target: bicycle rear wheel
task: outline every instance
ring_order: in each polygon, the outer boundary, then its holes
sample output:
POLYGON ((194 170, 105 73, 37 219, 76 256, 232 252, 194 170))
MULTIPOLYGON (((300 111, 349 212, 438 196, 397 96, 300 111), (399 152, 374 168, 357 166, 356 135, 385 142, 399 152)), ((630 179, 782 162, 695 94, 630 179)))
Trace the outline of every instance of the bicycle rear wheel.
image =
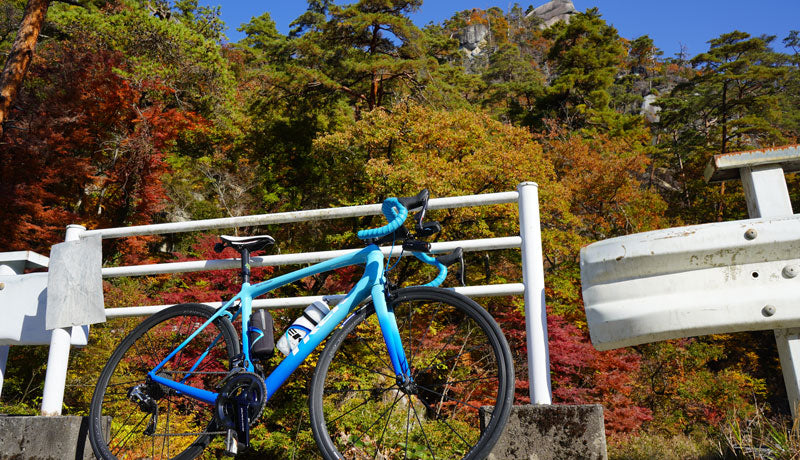
MULTIPOLYGON (((200 455, 215 433, 214 407, 148 380, 146 375, 184 340, 216 312, 213 308, 200 304, 184 304, 169 308, 146 319, 124 338, 112 355, 99 377, 90 407, 90 442, 97 457, 107 460, 148 459, 190 459, 200 455), (111 429, 108 437, 103 429, 103 419, 111 416, 111 429)), ((222 315, 201 332, 183 349, 164 365, 158 374, 196 387, 213 391, 230 370, 232 358, 240 352, 238 337, 230 321, 222 315)))
POLYGON ((312 382, 310 405, 313 434, 325 459, 352 459, 381 458, 482 459, 488 455, 501 433, 512 405, 514 377, 512 360, 506 340, 496 323, 486 311, 471 299, 444 289, 418 287, 399 290, 388 303, 389 309, 394 312, 414 382, 412 386, 398 384, 391 365, 372 304, 365 306, 344 322, 331 338, 321 355, 312 382))

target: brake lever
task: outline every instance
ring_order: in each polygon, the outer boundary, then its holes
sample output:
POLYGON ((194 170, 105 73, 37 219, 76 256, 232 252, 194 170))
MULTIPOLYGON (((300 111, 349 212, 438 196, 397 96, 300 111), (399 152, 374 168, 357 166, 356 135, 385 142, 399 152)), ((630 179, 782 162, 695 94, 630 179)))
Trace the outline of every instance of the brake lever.
POLYGON ((459 247, 451 253, 437 257, 436 256, 436 260, 440 263, 448 267, 454 263, 459 262, 460 266, 459 273, 459 280, 462 286, 466 286, 465 279, 465 264, 463 256, 463 249, 459 247))
POLYGON ((439 222, 434 221, 430 222, 423 223, 420 227, 416 229, 415 237, 420 238, 425 238, 440 232, 442 228, 439 222))

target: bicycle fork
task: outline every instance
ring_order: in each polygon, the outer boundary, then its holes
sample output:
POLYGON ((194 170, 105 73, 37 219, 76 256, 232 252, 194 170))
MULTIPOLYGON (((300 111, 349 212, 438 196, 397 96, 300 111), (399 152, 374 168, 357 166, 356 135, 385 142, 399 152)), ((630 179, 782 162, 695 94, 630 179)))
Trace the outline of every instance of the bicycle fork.
POLYGON ((412 390, 414 386, 410 368, 405 354, 395 316, 394 312, 388 309, 386 294, 386 278, 382 275, 383 255, 379 254, 379 260, 374 260, 380 264, 381 269, 379 282, 373 285, 371 290, 372 300, 384 340, 397 380, 397 384, 403 391, 412 390))

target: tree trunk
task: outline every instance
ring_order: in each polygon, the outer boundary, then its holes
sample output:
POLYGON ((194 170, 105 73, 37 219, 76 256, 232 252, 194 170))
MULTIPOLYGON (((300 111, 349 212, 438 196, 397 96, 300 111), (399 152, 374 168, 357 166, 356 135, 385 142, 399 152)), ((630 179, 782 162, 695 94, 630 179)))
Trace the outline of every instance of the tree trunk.
POLYGON ((29 0, 24 12, 24 16, 15 40, 9 54, 0 78, 0 137, 3 133, 3 126, 32 59, 35 46, 49 6, 50 0, 29 0))

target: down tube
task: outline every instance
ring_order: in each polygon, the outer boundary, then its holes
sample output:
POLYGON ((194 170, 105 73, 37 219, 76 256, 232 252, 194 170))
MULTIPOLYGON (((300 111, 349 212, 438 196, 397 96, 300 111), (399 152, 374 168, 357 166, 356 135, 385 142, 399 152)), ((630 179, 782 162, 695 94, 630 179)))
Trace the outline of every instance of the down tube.
POLYGON ((383 267, 383 254, 379 251, 374 251, 369 254, 364 275, 356 284, 345 299, 335 306, 331 310, 322 320, 298 345, 270 374, 265 380, 268 400, 284 382, 311 353, 349 314, 353 306, 357 305, 367 297, 372 286, 380 285, 383 267))

